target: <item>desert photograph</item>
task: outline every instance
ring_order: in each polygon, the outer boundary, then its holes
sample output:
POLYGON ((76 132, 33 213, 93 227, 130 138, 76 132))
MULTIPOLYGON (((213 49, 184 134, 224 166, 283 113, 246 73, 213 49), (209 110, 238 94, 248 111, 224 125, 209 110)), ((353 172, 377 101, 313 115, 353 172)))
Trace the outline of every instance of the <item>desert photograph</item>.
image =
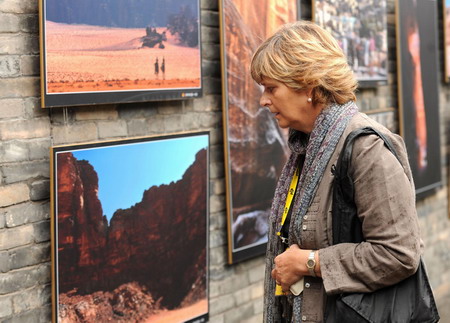
POLYGON ((77 2, 48 0, 46 4, 45 35, 45 56, 46 94, 85 92, 158 90, 163 89, 191 89, 200 87, 201 67, 200 63, 198 0, 170 1, 149 1, 144 4, 140 1, 107 0, 109 1, 77 2))

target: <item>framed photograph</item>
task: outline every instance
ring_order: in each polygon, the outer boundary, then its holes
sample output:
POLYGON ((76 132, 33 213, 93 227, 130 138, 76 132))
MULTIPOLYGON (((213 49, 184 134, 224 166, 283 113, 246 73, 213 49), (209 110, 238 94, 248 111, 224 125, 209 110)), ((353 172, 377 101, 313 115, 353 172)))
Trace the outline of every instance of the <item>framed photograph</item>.
POLYGON ((198 132, 159 137, 139 138, 97 143, 51 147, 51 194, 52 216, 51 221, 53 322, 208 322, 208 266, 209 132, 198 132))
POLYGON ((449 83, 450 77, 450 0, 444 0, 442 1, 443 7, 443 24, 444 28, 443 32, 444 38, 444 42, 445 64, 445 81, 449 83))
POLYGON ((201 70, 200 7, 200 0, 156 0, 128 2, 119 0, 66 1, 50 0, 39 0, 40 14, 41 91, 41 107, 51 107, 164 100, 187 99, 202 96, 201 70))
POLYGON ((282 24, 295 21, 298 15, 298 4, 296 0, 265 0, 257 1, 235 0, 220 0, 222 58, 224 138, 227 197, 228 229, 228 262, 235 263, 265 253, 268 229, 268 219, 276 183, 289 152, 287 145, 287 133, 280 130, 276 121, 266 109, 261 108, 259 101, 263 88, 255 83, 250 75, 249 70, 252 55, 260 43, 276 31, 282 24))
POLYGON ((387 66, 388 60, 387 33, 386 0, 312 0, 313 16, 313 21, 331 32, 338 41, 348 59, 349 64, 353 70, 361 87, 369 87, 387 83, 387 66))
POLYGON ((433 189, 441 185, 441 158, 440 139, 439 100, 437 23, 429 23, 437 21, 437 0, 397 0, 396 4, 397 34, 398 86, 399 93, 400 131, 405 141, 408 153, 416 188, 417 197, 422 197, 433 192, 433 189))

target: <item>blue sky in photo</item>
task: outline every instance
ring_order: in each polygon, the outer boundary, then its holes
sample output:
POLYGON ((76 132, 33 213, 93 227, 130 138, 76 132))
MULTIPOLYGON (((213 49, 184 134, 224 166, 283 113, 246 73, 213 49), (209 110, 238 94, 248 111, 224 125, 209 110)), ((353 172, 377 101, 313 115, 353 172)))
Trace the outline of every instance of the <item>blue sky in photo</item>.
POLYGON ((446 7, 450 7, 450 0, 446 0, 446 1, 445 4, 446 2, 446 7))
POLYGON ((87 160, 93 166, 99 177, 99 197, 103 210, 109 222, 116 209, 127 209, 142 200, 143 192, 152 186, 166 184, 180 180, 187 169, 194 161, 196 153, 208 145, 208 135, 196 135, 191 136, 150 141, 137 143, 70 151, 79 160, 87 160))

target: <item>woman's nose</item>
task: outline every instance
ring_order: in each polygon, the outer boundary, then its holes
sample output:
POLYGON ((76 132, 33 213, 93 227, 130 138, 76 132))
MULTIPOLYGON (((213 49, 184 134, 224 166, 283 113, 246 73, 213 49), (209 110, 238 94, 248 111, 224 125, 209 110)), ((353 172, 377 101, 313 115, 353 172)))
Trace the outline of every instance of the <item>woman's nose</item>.
POLYGON ((263 94, 262 93, 260 100, 260 105, 264 107, 268 107, 271 103, 269 99, 263 94))

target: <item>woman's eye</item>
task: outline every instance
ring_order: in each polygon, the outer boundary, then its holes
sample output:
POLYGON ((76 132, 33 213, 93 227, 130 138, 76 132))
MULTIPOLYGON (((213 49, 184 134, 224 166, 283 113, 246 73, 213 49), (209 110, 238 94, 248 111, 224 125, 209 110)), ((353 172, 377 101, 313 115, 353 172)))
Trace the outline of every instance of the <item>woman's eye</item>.
POLYGON ((272 93, 274 89, 274 87, 267 87, 266 90, 268 93, 272 93))

